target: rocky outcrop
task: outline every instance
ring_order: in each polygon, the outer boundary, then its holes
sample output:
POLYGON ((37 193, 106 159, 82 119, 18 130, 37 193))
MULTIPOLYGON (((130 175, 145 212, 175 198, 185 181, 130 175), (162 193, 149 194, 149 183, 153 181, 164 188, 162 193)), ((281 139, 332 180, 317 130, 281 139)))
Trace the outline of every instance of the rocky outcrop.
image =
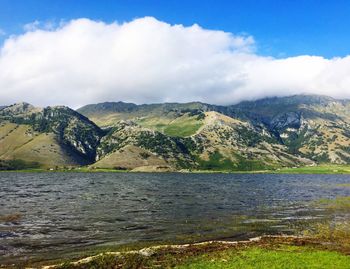
POLYGON ((3 117, 16 117, 21 116, 25 117, 27 115, 31 115, 31 114, 41 110, 42 109, 37 108, 32 105, 28 103, 23 102, 21 103, 17 103, 6 107, 2 107, 4 108, 0 110, 0 115, 3 117))
POLYGON ((283 132, 286 128, 293 128, 298 129, 301 127, 302 123, 302 116, 300 112, 287 112, 273 117, 270 123, 270 128, 279 132, 283 132))

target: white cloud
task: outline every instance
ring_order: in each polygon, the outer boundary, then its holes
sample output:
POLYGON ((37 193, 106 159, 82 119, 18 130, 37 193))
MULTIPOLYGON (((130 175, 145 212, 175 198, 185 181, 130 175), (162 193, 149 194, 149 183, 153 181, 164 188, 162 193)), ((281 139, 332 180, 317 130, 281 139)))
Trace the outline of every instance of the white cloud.
POLYGON ((24 25, 23 28, 26 31, 33 31, 38 30, 40 25, 40 21, 36 20, 32 22, 24 25))
POLYGON ((63 22, 59 23, 58 23, 51 21, 46 21, 44 22, 36 20, 32 22, 24 25, 23 28, 23 30, 27 32, 39 30, 46 30, 51 31, 58 27, 63 25, 63 22))
POLYGON ((200 101, 219 104, 229 104, 244 100, 254 99, 267 96, 281 96, 302 93, 324 94, 342 98, 350 97, 350 57, 327 59, 315 56, 301 56, 281 59, 259 56, 255 51, 254 37, 233 34, 221 31, 213 31, 204 29, 197 25, 187 27, 180 25, 170 25, 150 17, 147 17, 120 24, 115 22, 110 24, 86 19, 79 19, 55 26, 45 27, 38 22, 28 25, 24 34, 8 38, 0 51, 0 99, 3 105, 24 100, 37 105, 64 104, 75 107, 89 103, 120 100, 141 103, 172 101, 200 101))

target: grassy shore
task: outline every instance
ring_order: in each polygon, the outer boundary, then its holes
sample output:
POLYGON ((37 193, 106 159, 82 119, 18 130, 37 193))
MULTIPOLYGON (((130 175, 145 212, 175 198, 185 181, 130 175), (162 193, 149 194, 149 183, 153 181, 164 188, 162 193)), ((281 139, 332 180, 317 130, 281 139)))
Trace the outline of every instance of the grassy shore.
POLYGON ((252 247, 242 250, 229 250, 202 255, 185 262, 177 267, 182 269, 189 268, 193 269, 220 268, 278 268, 294 269, 307 268, 350 268, 350 257, 346 255, 332 251, 318 250, 311 247, 280 245, 273 248, 252 247))
POLYGON ((284 174, 282 173, 295 174, 350 174, 350 165, 319 165, 317 166, 298 167, 294 168, 284 168, 272 171, 274 172, 272 173, 279 173, 284 174))
POLYGON ((249 241, 231 242, 210 242, 188 245, 170 245, 146 248, 138 251, 120 252, 109 252, 89 257, 73 262, 67 262, 54 266, 49 266, 45 268, 63 269, 120 268, 194 268, 264 268, 350 268, 350 256, 346 254, 349 250, 348 246, 339 247, 339 245, 334 243, 322 244, 327 241, 321 241, 314 238, 310 238, 274 236, 275 237, 263 237, 249 241))

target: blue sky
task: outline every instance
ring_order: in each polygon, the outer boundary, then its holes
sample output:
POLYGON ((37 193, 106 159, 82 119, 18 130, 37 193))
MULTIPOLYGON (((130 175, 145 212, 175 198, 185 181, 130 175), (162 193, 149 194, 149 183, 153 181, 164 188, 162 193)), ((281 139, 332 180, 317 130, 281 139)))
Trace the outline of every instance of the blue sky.
POLYGON ((173 24, 183 24, 187 26, 197 23, 204 28, 210 29, 221 30, 238 34, 246 33, 253 36, 256 42, 257 54, 276 57, 284 57, 300 55, 319 55, 327 58, 336 57, 342 57, 349 54, 350 46, 350 2, 343 0, 330 1, 324 0, 276 0, 204 1, 176 1, 136 0, 132 1, 104 0, 98 1, 82 0, 0 0, 0 27, 6 34, 0 37, 1 43, 8 35, 22 33, 23 25, 37 20, 42 21, 52 21, 69 20, 82 17, 109 22, 115 21, 122 22, 146 16, 153 16, 159 20, 173 24))

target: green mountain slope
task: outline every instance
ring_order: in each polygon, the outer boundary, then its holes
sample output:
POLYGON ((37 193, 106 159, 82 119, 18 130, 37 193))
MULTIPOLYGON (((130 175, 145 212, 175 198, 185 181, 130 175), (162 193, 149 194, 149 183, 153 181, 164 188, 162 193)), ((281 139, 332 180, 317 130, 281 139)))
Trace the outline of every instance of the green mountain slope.
POLYGON ((141 105, 119 103, 106 103, 85 106, 78 111, 89 117, 101 127, 112 127, 118 125, 121 120, 128 120, 139 126, 159 132, 170 137, 175 137, 183 139, 196 168, 209 169, 259 169, 286 166, 312 165, 316 163, 333 163, 344 164, 350 162, 349 126, 350 122, 350 102, 346 100, 337 100, 327 96, 307 95, 297 95, 297 96, 269 98, 254 101, 244 102, 230 106, 219 106, 193 102, 194 103, 179 104, 175 103, 165 104, 141 105))
POLYGON ((334 99, 326 96, 306 95, 297 96, 268 98, 226 106, 213 105, 196 102, 180 104, 174 103, 135 105, 131 103, 113 102, 87 105, 75 111, 64 106, 38 108, 26 103, 17 104, 0 109, 0 169, 2 161, 20 160, 27 162, 34 162, 44 167, 88 165, 92 167, 156 171, 189 169, 210 170, 257 170, 331 163, 340 164, 350 164, 350 101, 334 99))
POLYGON ((299 154, 316 162, 321 163, 338 163, 340 164, 349 163, 349 146, 350 102, 347 100, 338 100, 325 96, 300 95, 289 97, 264 99, 253 102, 245 102, 233 107, 235 111, 239 111, 241 116, 255 122, 264 124, 269 130, 282 144, 287 146, 290 153, 295 154, 299 154))
POLYGON ((152 166, 156 165, 163 166, 168 166, 173 169, 190 168, 196 165, 195 164, 188 148, 183 139, 176 137, 168 136, 158 131, 145 128, 131 121, 120 121, 116 126, 112 128, 106 136, 101 139, 101 142, 97 149, 97 158, 98 162, 94 165, 105 168, 110 168, 113 163, 104 161, 106 158, 111 159, 113 154, 115 160, 119 156, 124 156, 122 160, 117 161, 112 165, 129 169, 141 166, 152 166), (130 145, 138 155, 132 154, 130 156, 130 145), (128 164, 124 165, 124 160, 128 160, 128 164))

